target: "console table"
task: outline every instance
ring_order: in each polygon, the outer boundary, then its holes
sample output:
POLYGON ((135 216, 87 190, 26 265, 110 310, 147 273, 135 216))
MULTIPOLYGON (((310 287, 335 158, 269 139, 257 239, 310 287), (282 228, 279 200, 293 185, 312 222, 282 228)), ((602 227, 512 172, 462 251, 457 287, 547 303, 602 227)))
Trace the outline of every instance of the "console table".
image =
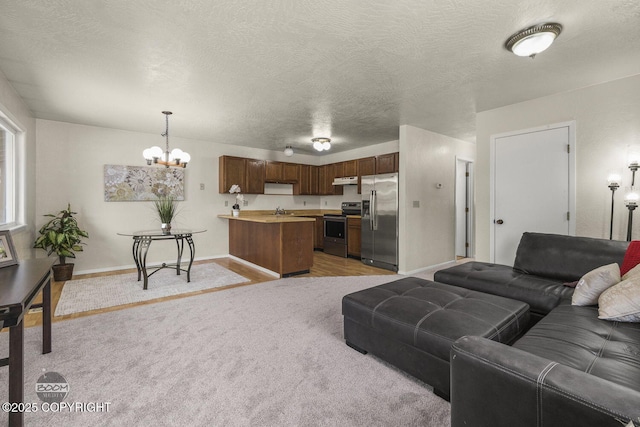
MULTIPOLYGON (((22 260, 20 264, 0 269, 0 324, 2 328, 9 327, 9 358, 0 359, 0 366, 9 366, 9 403, 22 403, 24 398, 24 332, 23 317, 30 307, 38 305, 32 303, 36 297, 42 290, 43 338, 42 354, 51 353, 51 268, 55 259, 45 258, 22 260)), ((9 426, 23 426, 24 412, 9 412, 9 426)))
POLYGON ((133 238, 133 247, 132 252, 138 275, 138 281, 144 278, 143 289, 147 291, 148 282, 148 278, 158 271, 164 268, 175 268, 177 276, 183 271, 187 273, 187 282, 190 282, 190 270, 194 259, 195 249, 195 245, 192 238, 192 234, 202 233, 207 230, 172 229, 171 233, 165 233, 160 230, 152 230, 138 231, 131 233, 116 233, 122 236, 128 236, 133 238), (153 241, 162 241, 175 240, 177 247, 177 260, 175 264, 169 264, 163 263, 158 266, 148 267, 154 270, 150 273, 147 273, 146 257, 150 246, 153 241), (190 259, 187 269, 181 269, 181 263, 185 239, 187 243, 190 251, 190 259))

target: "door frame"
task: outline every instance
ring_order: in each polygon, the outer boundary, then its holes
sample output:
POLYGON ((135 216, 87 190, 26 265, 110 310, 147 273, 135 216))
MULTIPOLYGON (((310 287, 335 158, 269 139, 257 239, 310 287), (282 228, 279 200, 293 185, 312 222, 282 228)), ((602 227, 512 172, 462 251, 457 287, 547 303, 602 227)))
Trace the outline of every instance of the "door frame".
MULTIPOLYGON (((454 197, 455 232, 454 233, 454 252, 456 247, 458 235, 457 236, 458 225, 457 214, 459 206, 457 206, 457 194, 456 194, 458 186, 457 180, 459 163, 463 161, 469 170, 468 184, 466 198, 466 202, 469 209, 466 221, 467 221, 467 241, 468 245, 467 252, 467 257, 471 258, 475 257, 475 160, 464 157, 455 156, 455 174, 454 197)), ((457 253, 456 253, 454 258, 457 257, 457 253)))
POLYGON ((573 119, 572 121, 561 122, 537 127, 507 132, 493 135, 490 136, 490 214, 489 218, 490 242, 490 262, 495 262, 495 197, 495 169, 496 139, 530 133, 566 127, 568 128, 569 158, 568 178, 569 184, 569 235, 575 235, 576 231, 576 169, 575 165, 576 143, 576 123, 573 119))

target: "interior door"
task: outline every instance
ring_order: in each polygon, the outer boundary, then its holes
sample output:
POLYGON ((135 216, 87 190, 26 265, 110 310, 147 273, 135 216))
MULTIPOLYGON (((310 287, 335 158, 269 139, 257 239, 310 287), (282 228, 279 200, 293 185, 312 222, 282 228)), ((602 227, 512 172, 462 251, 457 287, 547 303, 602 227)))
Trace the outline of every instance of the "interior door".
POLYGON ((539 232, 568 235, 571 231, 570 220, 573 206, 571 202, 572 158, 570 155, 570 125, 557 127, 494 138, 493 193, 493 262, 500 264, 513 265, 518 244, 523 232, 539 232))

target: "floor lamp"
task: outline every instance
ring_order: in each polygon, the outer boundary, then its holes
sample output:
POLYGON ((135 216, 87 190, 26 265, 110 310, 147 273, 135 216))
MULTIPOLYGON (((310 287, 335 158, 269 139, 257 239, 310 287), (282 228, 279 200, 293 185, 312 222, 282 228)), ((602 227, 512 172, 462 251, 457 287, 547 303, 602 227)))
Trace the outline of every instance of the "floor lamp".
POLYGON ((611 207, 610 230, 610 240, 612 240, 613 227, 614 215, 614 197, 615 191, 619 188, 620 176, 611 174, 608 179, 608 187, 611 191, 611 207))
POLYGON ((628 223, 627 232, 627 241, 632 241, 632 231, 633 211, 637 208, 638 204, 638 198, 639 198, 638 194, 634 192, 631 192, 626 195, 625 200, 625 204, 629 211, 628 223))

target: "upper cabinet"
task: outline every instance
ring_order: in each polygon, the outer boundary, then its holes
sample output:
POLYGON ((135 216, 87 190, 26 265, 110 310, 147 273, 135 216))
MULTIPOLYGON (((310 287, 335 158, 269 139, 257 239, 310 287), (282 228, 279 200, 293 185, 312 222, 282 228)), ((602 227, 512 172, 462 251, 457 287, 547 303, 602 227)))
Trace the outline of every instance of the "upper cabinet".
POLYGON ((221 156, 219 159, 219 193, 224 193, 228 192, 231 186, 235 184, 240 186, 242 192, 246 192, 246 160, 248 159, 229 156, 221 156))
POLYGON ((380 155, 376 157, 376 174, 393 173, 399 171, 399 153, 388 153, 390 154, 380 155))
POLYGON ((275 183, 297 183, 300 178, 300 167, 301 165, 293 163, 288 163, 272 161, 268 161, 266 164, 266 172, 265 181, 275 183))
POLYGON ((361 192, 361 176, 374 175, 376 172, 376 157, 369 157, 367 158, 357 159, 358 176, 357 193, 360 194, 361 192))
MULTIPOLYGON (((293 194, 300 195, 342 195, 344 187, 340 185, 332 185, 335 178, 358 176, 359 178, 368 175, 399 172, 399 153, 391 153, 374 157, 370 157, 319 166, 306 165, 294 163, 251 159, 229 156, 220 156, 219 161, 219 193, 226 193, 233 184, 239 185, 245 194, 264 194, 264 182, 293 184, 293 194)), ((360 194, 360 178, 357 189, 360 194)))
POLYGON ((246 189, 243 188, 244 192, 248 194, 264 194, 265 174, 265 161, 253 159, 246 159, 246 189))

